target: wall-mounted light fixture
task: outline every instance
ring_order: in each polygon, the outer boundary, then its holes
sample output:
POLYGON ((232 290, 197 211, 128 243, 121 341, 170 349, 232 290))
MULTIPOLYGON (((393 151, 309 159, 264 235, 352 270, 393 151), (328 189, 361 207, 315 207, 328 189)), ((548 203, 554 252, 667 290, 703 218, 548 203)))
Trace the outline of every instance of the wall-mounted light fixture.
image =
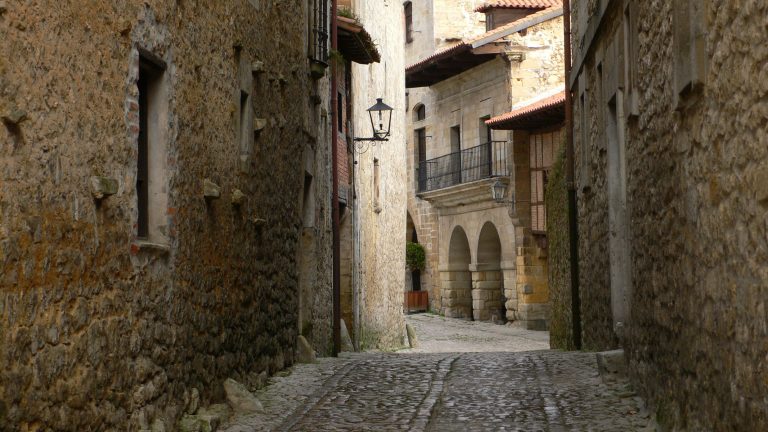
POLYGON ((355 137, 353 141, 360 142, 373 142, 388 141, 390 133, 392 114, 393 108, 392 108, 384 103, 382 98, 377 98, 377 103, 368 109, 370 119, 373 132, 373 136, 369 138, 359 138, 355 137))
POLYGON ((511 193, 511 196, 509 200, 505 200, 507 185, 498 178, 491 186, 491 196, 493 200, 497 203, 502 204, 506 203, 509 204, 509 213, 510 217, 514 217, 516 214, 516 202, 531 202, 524 200, 516 200, 514 189, 511 193))

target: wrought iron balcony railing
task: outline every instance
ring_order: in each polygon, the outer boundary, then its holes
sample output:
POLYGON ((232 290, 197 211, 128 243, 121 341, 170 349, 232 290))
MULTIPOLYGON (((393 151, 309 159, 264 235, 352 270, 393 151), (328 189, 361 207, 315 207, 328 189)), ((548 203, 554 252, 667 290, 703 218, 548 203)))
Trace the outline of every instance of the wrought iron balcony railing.
POLYGON ((418 192, 427 192, 487 178, 509 175, 508 162, 508 143, 504 141, 494 141, 432 159, 420 162, 416 174, 418 182, 418 192))

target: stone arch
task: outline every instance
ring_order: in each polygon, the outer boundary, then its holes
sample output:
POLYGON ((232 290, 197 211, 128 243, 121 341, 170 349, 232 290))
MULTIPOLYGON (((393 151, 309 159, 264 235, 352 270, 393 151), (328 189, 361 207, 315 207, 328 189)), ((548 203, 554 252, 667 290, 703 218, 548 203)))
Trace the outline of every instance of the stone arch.
POLYGON ((445 317, 472 319, 472 279, 470 269, 470 265, 472 261, 469 242, 465 230, 460 226, 455 226, 451 234, 448 249, 448 265, 441 270, 442 300, 445 317))
MULTIPOLYGON (((422 274, 421 270, 412 270, 406 267, 405 272, 405 291, 420 291, 422 288, 422 274)), ((419 243, 419 239, 417 229, 409 211, 405 211, 407 216, 405 238, 406 242, 419 243)))
POLYGON ((499 233, 496 227, 492 222, 488 221, 482 227, 478 236, 476 258, 475 264, 471 267, 472 273, 472 288, 473 316, 475 320, 504 322, 506 317, 503 277, 501 267, 502 245, 499 233))
POLYGON ((423 121, 426 117, 426 107, 423 103, 419 103, 414 106, 413 111, 413 122, 423 121))

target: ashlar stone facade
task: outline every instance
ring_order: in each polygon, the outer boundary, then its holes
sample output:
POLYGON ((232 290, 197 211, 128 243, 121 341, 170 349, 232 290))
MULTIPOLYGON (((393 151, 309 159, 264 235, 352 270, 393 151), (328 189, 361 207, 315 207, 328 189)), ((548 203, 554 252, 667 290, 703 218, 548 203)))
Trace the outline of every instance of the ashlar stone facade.
MULTIPOLYGON (((422 277, 422 289, 429 291, 431 308, 450 317, 504 322, 509 319, 527 327, 544 328, 548 316, 546 270, 546 263, 532 263, 528 253, 534 246, 524 239, 523 221, 511 214, 507 204, 493 202, 490 188, 497 178, 503 180, 510 190, 514 190, 516 158, 528 159, 526 141, 525 154, 518 154, 512 132, 493 130, 484 122, 509 111, 517 104, 561 90, 563 83, 563 39, 561 14, 555 8, 544 12, 552 14, 528 25, 522 23, 537 11, 528 10, 521 16, 520 31, 501 34, 477 50, 499 50, 494 58, 436 81, 428 87, 408 88, 408 131, 409 191, 408 212, 427 254, 426 275, 422 277), (464 174, 456 167, 474 163, 480 153, 493 160, 490 167, 481 164, 464 174), (540 285, 535 293, 522 289, 534 280, 540 285), (522 266, 525 274, 518 274, 518 266, 522 266)), ((411 70, 422 62, 441 61, 440 68, 450 68, 452 59, 440 57, 442 50, 452 49, 461 37, 470 44, 494 34, 485 30, 485 14, 475 13, 478 18, 471 22, 455 21, 448 25, 444 19, 448 12, 428 8, 421 10, 414 5, 414 27, 430 29, 434 34, 415 34, 413 42, 405 46, 411 70), (423 39, 436 41, 430 51, 420 52, 428 46, 423 39), (453 31, 451 39, 445 36, 449 30, 453 31), (432 25, 423 25, 431 17, 432 25)), ((461 5, 446 5, 461 11, 461 5)))
MULTIPOLYGON (((309 79, 306 2, 244 0, 223 2, 179 1, 64 2, 39 0, 0 2, 0 36, 5 54, 0 60, 0 374, 0 430, 139 430, 161 419, 170 430, 199 393, 204 404, 223 400, 222 380, 229 377, 248 383, 260 371, 275 372, 293 363, 299 325, 298 248, 301 232, 311 224, 321 244, 329 234, 327 171, 327 109, 314 102, 326 85, 309 79), (307 170, 316 173, 315 206, 302 206, 302 189, 307 170), (143 124, 144 107, 155 114, 143 124), (144 199, 140 185, 149 182, 144 199), (147 171, 137 161, 147 159, 147 171), (302 209, 310 210, 302 224, 302 209)), ((309 309, 322 310, 331 297, 327 267, 319 262, 309 309)), ((330 324, 316 324, 310 338, 318 346, 329 336, 330 324)))

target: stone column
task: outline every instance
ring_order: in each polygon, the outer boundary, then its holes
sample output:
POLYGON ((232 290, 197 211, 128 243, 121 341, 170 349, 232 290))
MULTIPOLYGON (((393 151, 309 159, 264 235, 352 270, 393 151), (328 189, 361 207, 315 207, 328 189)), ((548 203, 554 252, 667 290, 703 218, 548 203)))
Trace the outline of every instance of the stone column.
POLYGON ((518 318, 518 301, 517 278, 516 266, 512 262, 502 262, 502 267, 501 271, 504 293, 504 298, 505 302, 504 306, 506 310, 506 317, 507 321, 516 321, 518 318))
POLYGON ((442 302, 443 313, 446 317, 471 319, 472 315, 472 279, 471 274, 465 265, 463 269, 457 268, 443 267, 440 271, 442 302))
POLYGON ((501 320, 503 304, 502 299, 502 274, 499 268, 488 268, 479 264, 470 266, 470 270, 472 270, 472 310, 474 320, 483 321, 489 321, 495 316, 497 320, 501 320))
POLYGON ((550 309, 547 270, 547 259, 546 250, 536 246, 517 247, 517 288, 519 296, 518 324, 529 330, 548 330, 550 309))

